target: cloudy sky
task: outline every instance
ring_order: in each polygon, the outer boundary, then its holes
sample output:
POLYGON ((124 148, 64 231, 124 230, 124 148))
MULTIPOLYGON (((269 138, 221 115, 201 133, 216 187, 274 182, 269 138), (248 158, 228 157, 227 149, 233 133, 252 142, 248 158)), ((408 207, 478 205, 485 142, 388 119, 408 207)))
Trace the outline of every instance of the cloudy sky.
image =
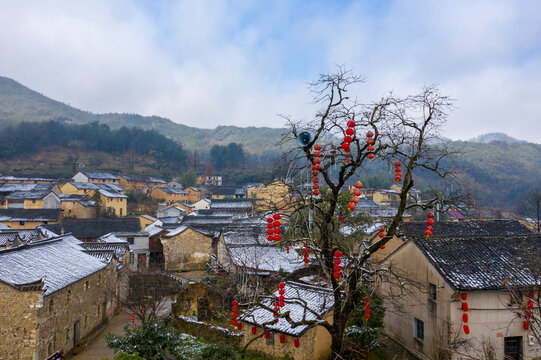
POLYGON ((343 64, 365 77, 368 82, 358 89, 358 95, 365 100, 377 99, 391 89, 398 94, 411 94, 425 85, 437 84, 441 91, 457 100, 443 135, 455 139, 467 139, 486 132, 504 132, 518 138, 541 143, 541 1, 456 0, 450 1, 421 0, 325 1, 234 1, 202 0, 184 1, 122 0, 18 1, 0 0, 0 73, 52 98, 95 113, 124 112, 162 116, 187 125, 208 128, 223 125, 279 127, 283 125, 277 114, 288 114, 297 119, 308 118, 315 112, 305 84, 343 64))

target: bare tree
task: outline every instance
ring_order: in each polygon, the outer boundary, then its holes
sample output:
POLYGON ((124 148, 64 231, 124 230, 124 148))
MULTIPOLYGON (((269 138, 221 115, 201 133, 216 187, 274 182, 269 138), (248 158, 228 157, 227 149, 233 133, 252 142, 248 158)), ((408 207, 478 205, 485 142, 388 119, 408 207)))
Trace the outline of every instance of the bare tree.
POLYGON ((521 209, 524 214, 534 219, 536 224, 537 233, 541 233, 541 189, 533 189, 527 193, 525 199, 521 205, 521 209))
POLYGON ((453 172, 444 166, 444 160, 452 151, 440 140, 439 131, 452 104, 451 99, 441 95, 435 87, 424 87, 419 94, 405 97, 395 97, 392 93, 373 103, 363 103, 348 95, 349 88, 364 81, 340 66, 336 74, 323 75, 310 86, 316 104, 322 107, 312 120, 296 122, 285 116, 291 129, 284 137, 283 142, 295 141, 304 130, 312 133, 308 146, 298 147, 288 154, 288 164, 284 178, 298 195, 296 208, 289 218, 289 225, 283 246, 294 241, 303 243, 310 252, 310 257, 320 265, 332 291, 333 304, 332 321, 327 321, 322 317, 309 321, 293 321, 288 314, 275 313, 289 321, 292 326, 307 324, 317 324, 324 327, 332 336, 332 358, 340 359, 344 351, 344 335, 350 315, 362 300, 356 297, 359 287, 372 284, 381 269, 370 269, 370 257, 395 235, 405 210, 411 207, 426 209, 450 203, 451 199, 438 197, 438 189, 434 188, 433 197, 421 203, 408 201, 412 194, 414 179, 418 171, 430 172, 443 179, 453 177, 453 172), (348 183, 354 183, 372 165, 372 159, 393 164, 400 160, 402 172, 398 206, 395 215, 385 232, 385 237, 358 252, 358 240, 340 233, 340 215, 349 211, 339 203, 339 197, 348 183), (344 256, 339 278, 334 277, 336 251, 340 251, 344 256), (306 188, 305 184, 314 178, 319 186, 318 193, 306 188), (350 135, 350 152, 344 154, 341 140, 350 135), (314 156, 314 145, 320 148, 320 157, 314 156), (367 132, 371 134, 367 143, 367 132))

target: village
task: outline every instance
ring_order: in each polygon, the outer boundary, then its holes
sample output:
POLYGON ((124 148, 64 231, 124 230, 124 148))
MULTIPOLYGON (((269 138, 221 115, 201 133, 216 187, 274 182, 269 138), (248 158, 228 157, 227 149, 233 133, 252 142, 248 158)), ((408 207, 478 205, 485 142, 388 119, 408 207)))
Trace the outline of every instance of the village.
MULTIPOLYGON (((268 184, 259 183, 225 187, 220 176, 199 176, 198 186, 185 186, 175 179, 168 181, 159 178, 81 170, 68 180, 0 175, 0 337, 1 359, 58 359, 82 353, 116 313, 130 314, 129 327, 141 326, 157 317, 182 332, 210 342, 230 344, 268 358, 327 359, 331 353, 331 335, 322 321, 332 321, 335 299, 329 277, 339 280, 346 275, 349 262, 383 239, 400 203, 400 183, 388 189, 366 189, 357 181, 341 191, 352 199, 340 217, 339 234, 356 240, 348 245, 348 256, 334 251, 334 275, 321 270, 319 252, 291 230, 298 220, 293 216, 299 197, 281 179, 268 184), (149 201, 131 204, 128 194, 138 193, 149 201)), ((385 341, 403 350, 393 355, 413 359, 541 359, 539 324, 539 253, 541 238, 532 222, 518 218, 501 218, 464 209, 436 212, 412 209, 404 212, 395 234, 374 252, 366 268, 361 269, 361 294, 353 311, 359 319, 349 325, 345 345, 349 353, 383 359, 390 355, 379 344, 385 341), (373 336, 366 336, 367 329, 375 329, 373 336)), ((304 189, 307 193, 324 190, 309 183, 304 189)), ((424 195, 414 190, 410 193, 417 199, 424 195)))

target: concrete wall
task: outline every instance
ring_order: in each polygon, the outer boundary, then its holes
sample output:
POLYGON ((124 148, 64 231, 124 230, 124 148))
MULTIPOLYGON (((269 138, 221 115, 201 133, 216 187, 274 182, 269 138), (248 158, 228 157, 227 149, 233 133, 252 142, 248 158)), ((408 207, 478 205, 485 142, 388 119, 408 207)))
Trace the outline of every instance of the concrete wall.
MULTIPOLYGON (((468 311, 470 335, 466 336, 462 329, 462 314, 460 293, 449 286, 434 267, 428 261, 424 254, 410 241, 385 261, 386 265, 391 266, 401 279, 402 286, 385 284, 383 288, 386 309, 385 318, 385 329, 388 333, 422 358, 435 359, 437 348, 442 346, 444 339, 458 335, 460 339, 467 340, 468 344, 458 349, 481 359, 483 342, 492 344, 496 352, 496 359, 504 359, 504 342, 506 337, 522 337, 524 359, 532 359, 541 355, 541 347, 537 344, 532 346, 528 345, 528 333, 522 329, 523 320, 509 306, 509 293, 505 291, 479 291, 467 293, 468 311), (424 339, 418 339, 415 335, 415 318, 424 322, 424 339), (435 284, 437 296, 435 300, 430 299, 430 284, 435 284)), ((457 354, 453 358, 460 359, 457 354)))

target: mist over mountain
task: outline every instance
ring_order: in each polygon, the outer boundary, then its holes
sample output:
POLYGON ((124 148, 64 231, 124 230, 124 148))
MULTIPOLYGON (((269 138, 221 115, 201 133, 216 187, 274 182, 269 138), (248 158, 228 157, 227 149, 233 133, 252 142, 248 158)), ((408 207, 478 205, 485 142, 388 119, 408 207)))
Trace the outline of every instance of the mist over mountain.
POLYGON ((508 143, 506 144, 526 143, 526 141, 516 139, 504 133, 495 132, 493 133, 488 133, 477 136, 469 140, 471 142, 484 143, 499 142, 508 143))

